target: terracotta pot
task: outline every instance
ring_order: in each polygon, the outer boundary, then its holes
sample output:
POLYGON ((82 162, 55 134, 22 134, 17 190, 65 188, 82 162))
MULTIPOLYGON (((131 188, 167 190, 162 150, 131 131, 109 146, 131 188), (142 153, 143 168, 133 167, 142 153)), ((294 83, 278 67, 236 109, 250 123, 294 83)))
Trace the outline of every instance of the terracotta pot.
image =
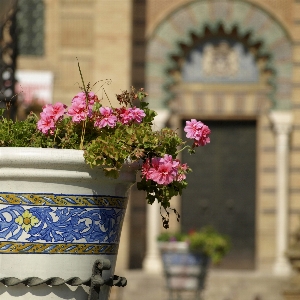
MULTIPOLYGON (((53 277, 59 277, 65 280, 72 277, 78 277, 84 280, 91 276, 94 262, 100 258, 108 258, 112 265, 111 270, 103 272, 103 277, 108 278, 113 275, 116 262, 121 230, 127 203, 127 192, 129 187, 135 180, 135 173, 131 165, 126 165, 117 180, 106 178, 100 168, 91 168, 84 162, 83 151, 77 150, 30 148, 0 148, 0 278, 7 277, 15 277, 19 279, 30 277, 38 277, 42 279, 53 277)), ((45 284, 35 287, 26 287, 22 284, 9 287, 0 284, 0 299, 55 299, 87 299, 89 288, 68 286, 50 287, 45 284)), ((101 299, 108 299, 110 287, 106 286, 101 289, 101 299)))

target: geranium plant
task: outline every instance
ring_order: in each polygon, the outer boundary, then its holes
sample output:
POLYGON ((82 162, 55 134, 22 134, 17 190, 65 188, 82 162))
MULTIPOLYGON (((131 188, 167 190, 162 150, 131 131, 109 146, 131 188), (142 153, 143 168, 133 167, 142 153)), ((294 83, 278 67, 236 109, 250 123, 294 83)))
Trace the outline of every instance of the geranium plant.
POLYGON ((146 191, 146 197, 149 204, 157 200, 166 213, 161 213, 164 227, 168 228, 169 218, 169 209, 173 210, 179 220, 179 213, 170 207, 170 201, 173 196, 181 194, 183 189, 187 187, 186 174, 192 170, 185 164, 180 162, 177 156, 184 149, 193 153, 196 147, 205 145, 210 142, 209 136, 210 132, 209 128, 201 122, 194 119, 188 121, 184 129, 188 137, 192 140, 191 145, 186 145, 174 130, 167 128, 156 131, 152 128, 153 122, 156 112, 150 109, 145 99, 147 95, 143 89, 137 90, 131 88, 130 92, 126 90, 116 96, 120 106, 116 108, 104 106, 96 94, 92 92, 90 84, 85 85, 80 68, 78 64, 82 82, 81 92, 74 97, 69 107, 62 103, 49 104, 45 105, 39 117, 31 112, 25 121, 13 121, 5 117, 5 109, 0 110, 0 147, 34 147, 68 149, 79 149, 84 150, 84 156, 86 163, 92 167, 101 166, 108 177, 117 178, 125 161, 136 162, 140 163, 141 180, 137 185, 138 189, 146 191))
POLYGON ((230 248, 230 243, 229 238, 225 235, 220 234, 216 229, 211 226, 206 226, 198 230, 192 230, 188 233, 176 232, 177 233, 164 232, 159 235, 157 239, 160 242, 185 242, 191 252, 201 252, 210 257, 213 263, 219 263, 222 259, 228 252, 230 248))

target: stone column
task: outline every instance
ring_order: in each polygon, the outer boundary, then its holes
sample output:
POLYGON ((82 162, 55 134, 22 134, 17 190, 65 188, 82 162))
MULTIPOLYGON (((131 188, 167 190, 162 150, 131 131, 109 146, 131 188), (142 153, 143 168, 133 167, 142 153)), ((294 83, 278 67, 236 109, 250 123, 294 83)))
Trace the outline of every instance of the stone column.
POLYGON ((292 125, 292 113, 289 111, 271 111, 270 117, 274 125, 274 129, 276 134, 276 219, 276 256, 274 266, 274 273, 277 275, 289 275, 291 271, 291 267, 285 254, 288 244, 288 163, 289 165, 288 156, 288 145, 289 135, 292 125))
MULTIPOLYGON (((160 224, 161 220, 159 211, 160 205, 156 202, 151 205, 147 205, 147 209, 146 236, 147 236, 146 243, 146 256, 143 263, 143 268, 146 272, 151 273, 157 273, 157 274, 162 272, 162 265, 159 250, 157 246, 157 237, 160 232, 160 224)), ((169 110, 156 110, 158 114, 154 121, 154 130, 159 130, 163 128, 169 116, 169 110)))

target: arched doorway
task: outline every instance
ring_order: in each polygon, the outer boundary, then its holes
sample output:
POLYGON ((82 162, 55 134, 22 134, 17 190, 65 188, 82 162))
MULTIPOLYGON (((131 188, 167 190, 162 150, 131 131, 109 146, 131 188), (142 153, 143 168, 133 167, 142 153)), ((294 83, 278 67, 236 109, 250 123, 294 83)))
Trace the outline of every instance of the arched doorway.
POLYGON ((202 119, 211 129, 212 144, 198 150, 196 155, 183 154, 183 158, 194 171, 189 176, 189 188, 183 194, 181 198, 181 212, 182 216, 181 229, 186 232, 193 229, 198 229, 209 224, 230 237, 232 245, 231 251, 219 267, 234 269, 251 269, 255 268, 256 194, 256 168, 257 122, 258 115, 264 113, 269 103, 267 96, 271 89, 267 81, 273 74, 266 67, 269 56, 258 57, 260 44, 252 45, 248 43, 250 36, 239 37, 236 30, 227 35, 223 27, 219 26, 218 30, 212 33, 208 28, 202 37, 194 36, 193 46, 181 45, 185 55, 181 57, 172 57, 177 64, 169 71, 171 76, 175 78, 174 83, 170 88, 175 97, 168 103, 172 112, 171 123, 177 123, 192 118, 202 119))

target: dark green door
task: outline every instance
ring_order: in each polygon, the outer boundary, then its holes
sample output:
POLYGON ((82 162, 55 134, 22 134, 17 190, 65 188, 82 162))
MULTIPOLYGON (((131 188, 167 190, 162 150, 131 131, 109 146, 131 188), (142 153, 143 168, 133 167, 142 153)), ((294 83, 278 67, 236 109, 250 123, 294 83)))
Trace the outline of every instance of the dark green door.
POLYGON ((182 229, 187 232, 191 229, 198 229, 205 225, 212 225, 221 232, 230 236, 232 244, 231 250, 219 267, 237 269, 254 269, 255 241, 255 196, 256 186, 255 182, 256 164, 256 121, 204 121, 211 128, 211 143, 198 149, 194 156, 184 152, 183 159, 194 171, 188 175, 189 187, 183 192, 182 201, 182 229))

